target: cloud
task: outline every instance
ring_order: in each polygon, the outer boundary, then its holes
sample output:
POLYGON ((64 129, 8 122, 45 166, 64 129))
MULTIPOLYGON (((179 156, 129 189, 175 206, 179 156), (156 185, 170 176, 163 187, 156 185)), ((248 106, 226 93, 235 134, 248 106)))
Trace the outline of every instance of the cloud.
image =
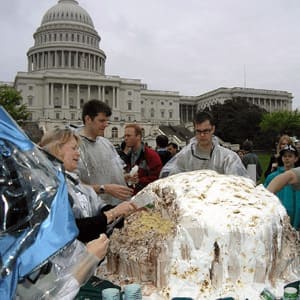
MULTIPOLYGON (((107 54, 106 69, 108 74, 131 78, 139 78, 152 89, 171 90, 178 91, 183 95, 195 95, 222 86, 243 86, 246 80, 247 87, 286 90, 294 94, 294 108, 300 107, 300 87, 299 82, 300 42, 298 38, 300 34, 300 6, 298 0, 209 0, 191 0, 187 1, 177 0, 125 0, 78 0, 79 4, 91 15, 96 29, 102 38, 100 46, 107 54)), ((26 53, 33 44, 32 35, 40 24, 43 15, 52 6, 56 4, 56 0, 33 1, 12 0, 8 2, 2 1, 0 5, 0 34, 5 37, 1 53, 1 61, 0 80, 12 80, 18 70, 26 70, 26 53)))

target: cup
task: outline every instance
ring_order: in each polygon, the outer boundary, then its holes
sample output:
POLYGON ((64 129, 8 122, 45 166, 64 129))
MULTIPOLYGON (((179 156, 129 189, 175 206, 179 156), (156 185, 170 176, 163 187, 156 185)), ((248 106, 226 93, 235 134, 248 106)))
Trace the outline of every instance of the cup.
POLYGON ((124 300, 142 300, 142 295, 141 286, 138 284, 129 284, 124 287, 124 300))
POLYGON ((102 291, 102 299, 105 300, 120 300, 120 293, 119 289, 115 288, 107 288, 103 290, 102 291))

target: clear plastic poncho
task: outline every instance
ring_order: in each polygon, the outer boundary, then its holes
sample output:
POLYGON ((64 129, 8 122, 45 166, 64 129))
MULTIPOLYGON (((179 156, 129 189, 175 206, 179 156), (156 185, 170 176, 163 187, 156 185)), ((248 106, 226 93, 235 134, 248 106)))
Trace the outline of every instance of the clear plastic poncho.
MULTIPOLYGON (((90 140, 84 137, 82 137, 80 145, 80 159, 78 167, 79 175, 80 179, 85 183, 90 184, 117 184, 127 186, 124 178, 124 163, 121 159, 116 150, 109 140, 103 137, 97 137, 96 141, 90 140)), ((122 202, 122 201, 107 194, 104 194, 100 196, 106 203, 112 205, 116 205, 122 202)))
POLYGON ((209 157, 201 157, 197 150, 197 142, 196 138, 193 138, 188 145, 187 145, 178 153, 170 160, 166 164, 161 171, 160 177, 164 177, 178 173, 204 169, 213 170, 221 174, 236 175, 240 176, 249 177, 247 171, 244 166, 241 160, 237 154, 231 150, 223 147, 219 145, 216 137, 213 137, 213 149, 209 157))

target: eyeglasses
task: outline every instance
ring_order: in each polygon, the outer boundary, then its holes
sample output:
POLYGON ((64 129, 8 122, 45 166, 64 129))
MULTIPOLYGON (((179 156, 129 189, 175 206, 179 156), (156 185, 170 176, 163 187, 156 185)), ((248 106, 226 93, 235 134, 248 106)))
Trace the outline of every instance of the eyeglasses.
POLYGON ((212 128, 208 129, 200 130, 199 129, 195 129, 195 134, 198 135, 208 135, 212 130, 212 128))

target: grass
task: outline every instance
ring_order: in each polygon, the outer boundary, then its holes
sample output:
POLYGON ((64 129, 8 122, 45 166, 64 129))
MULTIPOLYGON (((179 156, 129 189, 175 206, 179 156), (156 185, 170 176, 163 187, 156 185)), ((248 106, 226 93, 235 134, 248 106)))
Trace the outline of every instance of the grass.
POLYGON ((261 179, 260 180, 261 183, 263 183, 265 179, 264 174, 264 173, 266 170, 268 166, 271 155, 271 153, 259 153, 257 154, 263 170, 263 174, 261 179))

